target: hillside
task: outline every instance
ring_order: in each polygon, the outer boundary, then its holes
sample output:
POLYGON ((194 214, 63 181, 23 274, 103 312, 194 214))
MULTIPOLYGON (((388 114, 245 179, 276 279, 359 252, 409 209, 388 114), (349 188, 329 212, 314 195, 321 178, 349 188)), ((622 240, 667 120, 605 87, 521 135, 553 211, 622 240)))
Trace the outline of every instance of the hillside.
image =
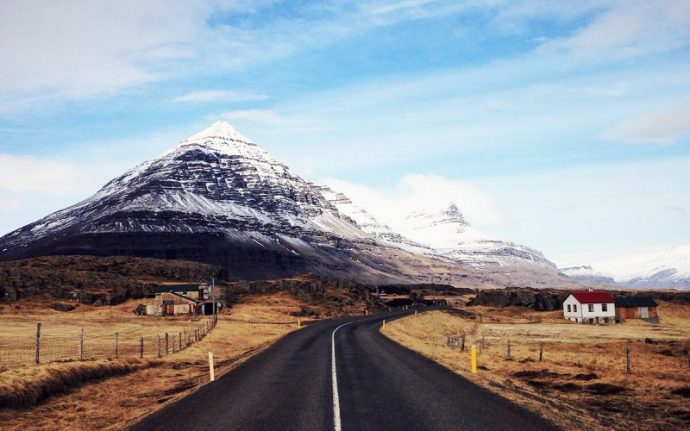
POLYGON ((307 272, 335 278, 354 279, 369 283, 435 282, 475 287, 567 285, 572 283, 536 250, 506 242, 473 238, 468 242, 468 228, 456 206, 440 214, 420 216, 415 242, 434 244, 436 236, 454 233, 451 243, 438 250, 424 245, 418 245, 377 222, 366 211, 356 208, 346 196, 307 181, 227 123, 221 121, 184 140, 157 158, 143 163, 111 181, 95 194, 85 200, 18 229, 0 238, 0 261, 51 255, 127 256, 196 261, 220 267, 231 277, 239 279, 265 279, 289 277, 307 272))

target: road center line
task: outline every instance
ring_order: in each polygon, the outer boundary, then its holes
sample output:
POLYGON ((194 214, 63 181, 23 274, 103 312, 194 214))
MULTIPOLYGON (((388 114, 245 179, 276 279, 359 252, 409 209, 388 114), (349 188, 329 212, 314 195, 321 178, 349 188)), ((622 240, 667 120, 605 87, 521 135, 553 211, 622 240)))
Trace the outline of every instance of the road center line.
POLYGON ((352 323, 368 321, 381 318, 379 316, 366 319, 357 320, 353 320, 340 325, 332 333, 332 377, 333 399, 334 427, 334 431, 342 431, 340 406, 338 390, 338 386, 336 366, 335 334, 339 329, 352 323))

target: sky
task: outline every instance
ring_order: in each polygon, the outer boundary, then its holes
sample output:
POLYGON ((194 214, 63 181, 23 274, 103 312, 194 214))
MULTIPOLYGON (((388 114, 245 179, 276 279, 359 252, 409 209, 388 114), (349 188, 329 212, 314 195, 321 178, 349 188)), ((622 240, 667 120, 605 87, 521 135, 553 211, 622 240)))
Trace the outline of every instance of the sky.
POLYGON ((432 209, 455 201, 473 225, 490 237, 510 240, 537 248, 559 265, 595 264, 597 260, 636 250, 690 244, 690 2, 686 1, 521 1, 365 0, 354 2, 322 1, 221 0, 77 1, 0 1, 0 235, 90 196, 109 180, 219 119, 225 119, 303 177, 339 188, 381 220, 393 224, 400 215, 400 202, 406 202, 405 210, 432 209))

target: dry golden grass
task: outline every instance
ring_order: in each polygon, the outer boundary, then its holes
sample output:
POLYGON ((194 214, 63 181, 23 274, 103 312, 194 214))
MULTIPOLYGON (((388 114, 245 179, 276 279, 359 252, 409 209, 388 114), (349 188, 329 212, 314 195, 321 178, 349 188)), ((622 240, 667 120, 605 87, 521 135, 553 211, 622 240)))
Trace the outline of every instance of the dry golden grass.
POLYGON ((0 327, 7 328, 0 332, 0 370, 27 366, 34 364, 37 323, 41 322, 41 363, 62 362, 80 359, 79 347, 81 329, 84 329, 84 359, 107 359, 115 356, 115 334, 118 333, 118 355, 123 358, 139 358, 140 337, 144 337, 145 358, 153 358, 157 356, 157 337, 169 332, 169 336, 190 333, 204 325, 206 320, 199 317, 174 317, 136 316, 133 311, 139 301, 129 301, 113 307, 96 307, 81 305, 71 312, 56 312, 43 303, 20 303, 0 315, 0 327))
POLYGON ((543 313, 543 317, 534 318, 535 313, 517 309, 495 310, 480 308, 485 323, 438 311, 393 321, 383 329, 383 333, 398 342, 435 360, 454 371, 548 418, 565 429, 677 429, 690 427, 690 404, 687 398, 672 394, 673 389, 690 388, 690 372, 684 350, 690 346, 690 307, 662 303, 660 310, 662 325, 655 325, 639 321, 609 326, 594 326, 569 323, 556 318, 557 313, 543 313), (450 350, 445 344, 445 335, 465 332, 467 351, 450 350), (479 371, 476 375, 469 373, 470 345, 475 343, 479 352, 482 336, 485 347, 478 356, 479 371), (625 349, 630 339, 633 374, 626 374, 625 349), (543 362, 539 362, 539 344, 545 345, 543 362), (507 341, 511 339, 511 360, 506 359, 507 341), (652 338, 657 344, 644 343, 644 338, 652 338), (617 394, 600 394, 607 391, 623 391, 617 394))
MULTIPOLYGON (((192 345, 178 353, 160 359, 127 361, 133 368, 128 374, 106 379, 76 387, 68 393, 51 397, 41 404, 30 409, 0 409, 0 423, 8 430, 40 429, 47 430, 69 429, 74 430, 121 429, 132 423, 195 390, 208 381, 208 352, 213 351, 216 365, 216 376, 220 376, 287 333, 297 329, 296 319, 289 314, 297 312, 305 305, 288 295, 280 293, 272 295, 247 297, 233 307, 230 314, 221 315, 217 326, 201 341, 192 345)), ((10 387, 2 379, 6 373, 17 373, 13 381, 16 385, 18 379, 37 385, 42 375, 55 373, 54 369, 65 367, 76 374, 78 369, 106 364, 113 368, 120 367, 124 360, 108 361, 77 362, 27 367, 21 371, 17 369, 0 374, 0 393, 4 387, 10 387)), ((110 319, 110 311, 103 309, 93 310, 93 323, 101 318, 110 319)), ((144 328, 158 328, 159 323, 135 317, 134 322, 141 322, 144 328)), ((129 317, 124 316, 119 325, 130 325, 129 317)), ((126 313, 130 305, 118 306, 126 313)), ((86 324, 88 318, 84 317, 79 323, 86 324)))

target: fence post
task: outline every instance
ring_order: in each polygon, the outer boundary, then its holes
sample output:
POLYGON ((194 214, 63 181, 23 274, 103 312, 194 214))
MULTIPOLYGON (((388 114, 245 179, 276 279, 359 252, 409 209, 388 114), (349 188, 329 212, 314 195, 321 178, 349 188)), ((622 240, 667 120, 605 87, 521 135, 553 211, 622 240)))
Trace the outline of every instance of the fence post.
POLYGON ((159 334, 157 337, 157 355, 160 359, 161 355, 161 338, 159 334))
POLYGON ((118 358, 119 356, 119 334, 117 331, 115 334, 115 358, 118 358))
POLYGON ((80 328, 80 334, 79 351, 80 361, 83 361, 84 351, 84 327, 80 328))
POLYGON ((167 331, 165 334, 165 354, 168 355, 169 353, 169 337, 167 331))
POLYGON ((461 351, 464 351, 465 349, 465 338, 466 336, 464 332, 463 333, 461 336, 461 351))
POLYGON ((35 361, 37 365, 40 363, 40 346, 41 326, 41 322, 37 323, 36 340, 35 361))
POLYGON ((544 343, 542 342, 540 342, 539 360, 540 363, 541 361, 542 363, 543 359, 544 343))
POLYGON ((626 346, 625 352, 626 354, 626 372, 627 374, 631 374, 631 357, 630 344, 629 344, 627 345, 626 346))
POLYGON ((181 351, 182 349, 182 334, 183 333, 179 332, 178 345, 178 351, 181 351))
POLYGON ((511 359, 511 342, 509 338, 507 341, 507 346, 506 359, 511 359))
POLYGON ((144 356, 144 340, 143 336, 141 337, 140 338, 140 358, 143 358, 144 356))

